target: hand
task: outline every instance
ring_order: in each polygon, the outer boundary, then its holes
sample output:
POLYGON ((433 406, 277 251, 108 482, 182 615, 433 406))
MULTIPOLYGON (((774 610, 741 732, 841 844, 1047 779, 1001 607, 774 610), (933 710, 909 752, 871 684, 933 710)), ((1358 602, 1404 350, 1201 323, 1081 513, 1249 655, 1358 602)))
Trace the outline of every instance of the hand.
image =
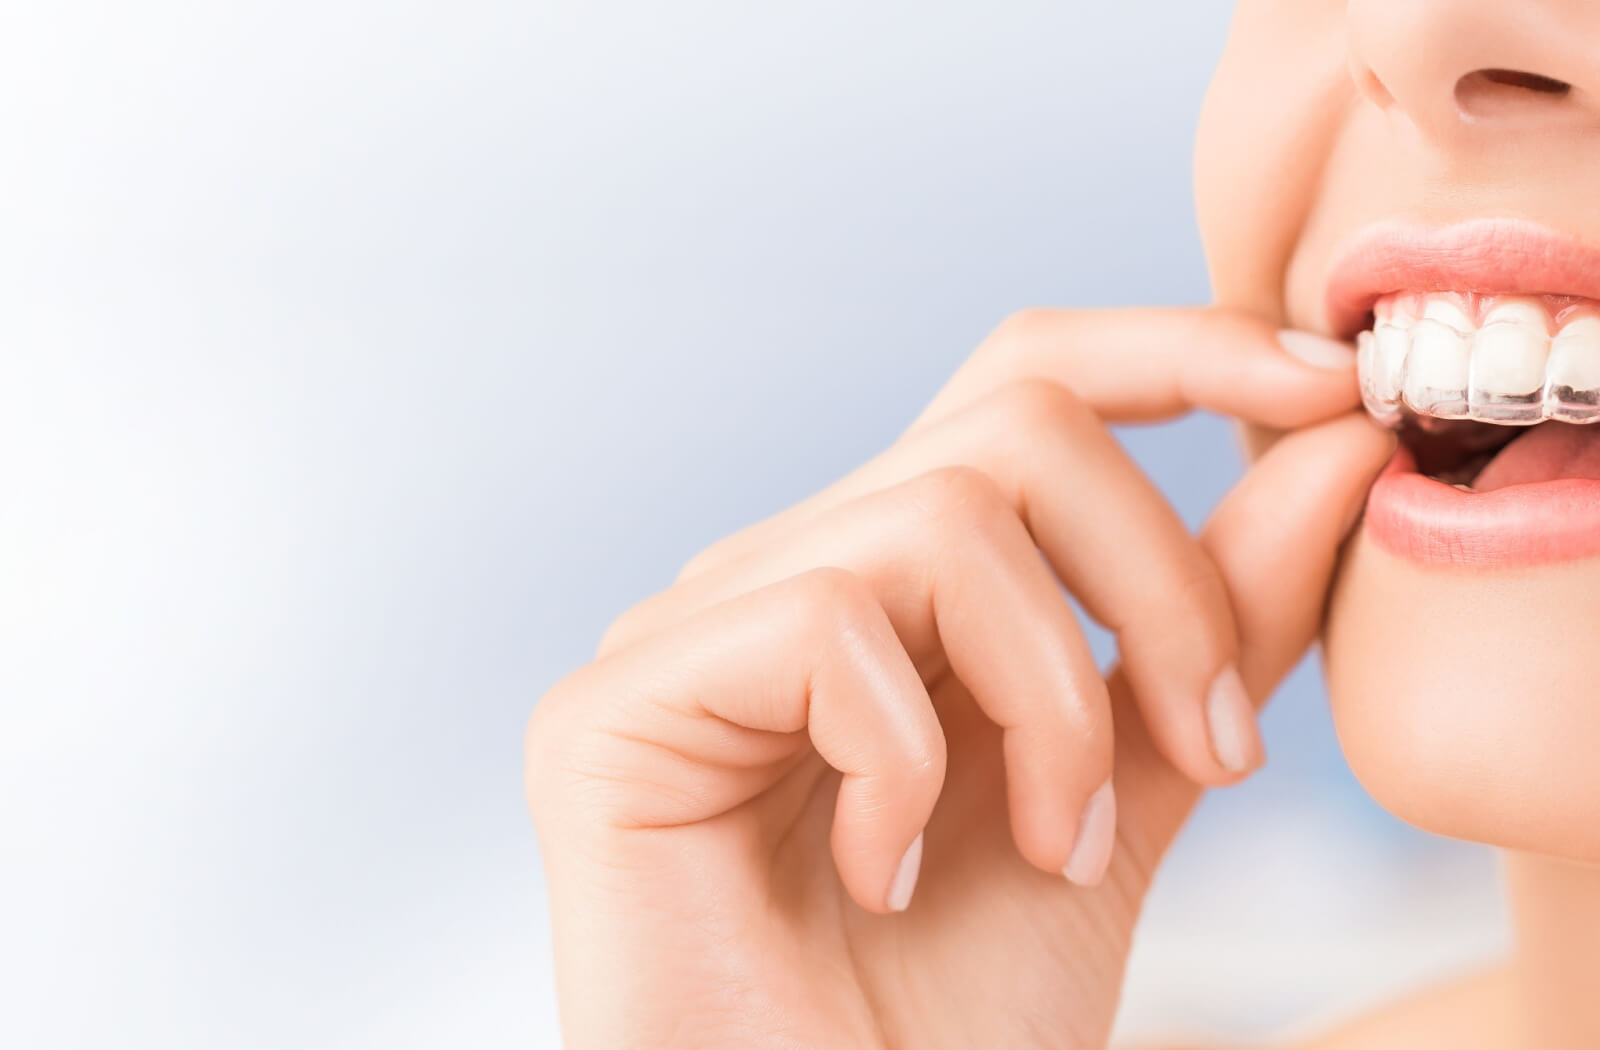
POLYGON ((1358 413, 1354 367, 1315 368, 1286 354, 1265 324, 1217 310, 1029 311, 1003 324, 893 447, 824 492, 701 553, 672 588, 629 611, 608 631, 596 660, 557 685, 535 708, 528 739, 528 791, 548 871, 564 1031, 570 1048, 1100 1047, 1109 1033, 1134 920, 1156 864, 1204 785, 1235 783, 1263 760, 1253 704, 1265 697, 1315 638, 1337 551, 1393 441, 1358 413), (1196 539, 1121 449, 1104 424, 1169 418, 1198 406, 1289 433, 1260 457, 1196 539), (1103 680, 1059 584, 1118 636, 1120 665, 1103 680))

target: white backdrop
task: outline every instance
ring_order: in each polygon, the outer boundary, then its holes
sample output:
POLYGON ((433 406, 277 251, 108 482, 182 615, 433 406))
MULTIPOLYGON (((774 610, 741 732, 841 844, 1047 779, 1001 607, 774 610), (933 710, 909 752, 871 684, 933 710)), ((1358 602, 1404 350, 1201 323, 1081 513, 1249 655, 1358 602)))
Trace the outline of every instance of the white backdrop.
MULTIPOLYGON (((22 1047, 520 1047, 555 1045, 547 924, 537 852, 519 797, 521 724, 544 687, 583 660, 609 617, 667 580, 696 547, 805 495, 887 442, 995 321, 1022 305, 1201 301, 1207 291, 1188 199, 1191 124, 1225 30, 1226 4, 925 3, 825 0, 797 6, 633 0, 96 4, 57 0, 0 16, 0 914, 0 1044, 22 1047)), ((1250 1035, 1343 1009, 1501 943, 1487 857, 1403 830, 1359 796, 1337 756, 1313 674, 1301 673, 1267 717, 1273 767, 1249 787, 1209 800, 1158 887, 1134 960, 1123 1032, 1250 1035)), ((1237 472, 1224 425, 1203 419, 1126 438, 1193 521, 1237 472)))

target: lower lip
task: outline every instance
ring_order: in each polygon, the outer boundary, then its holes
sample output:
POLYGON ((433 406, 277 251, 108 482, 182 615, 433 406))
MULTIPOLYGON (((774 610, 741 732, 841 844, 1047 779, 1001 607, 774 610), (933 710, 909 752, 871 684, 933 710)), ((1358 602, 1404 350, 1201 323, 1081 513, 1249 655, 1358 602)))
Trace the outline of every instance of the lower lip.
POLYGON ((1365 532, 1383 549, 1409 560, 1429 565, 1461 567, 1514 567, 1577 559, 1600 554, 1600 480, 1574 478, 1511 486, 1485 493, 1468 493, 1418 473, 1413 455, 1401 445, 1372 488, 1366 505, 1365 532))

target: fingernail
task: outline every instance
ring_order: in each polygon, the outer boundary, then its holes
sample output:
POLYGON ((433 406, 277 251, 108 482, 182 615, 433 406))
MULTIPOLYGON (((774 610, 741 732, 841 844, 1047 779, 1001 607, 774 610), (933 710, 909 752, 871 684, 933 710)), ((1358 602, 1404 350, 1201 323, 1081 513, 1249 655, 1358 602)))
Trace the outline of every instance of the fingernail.
POLYGON ((1098 884, 1107 869, 1114 848, 1116 825, 1116 802, 1111 780, 1109 779, 1092 794, 1086 804, 1079 822, 1076 839, 1063 873, 1068 880, 1078 885, 1088 887, 1098 884))
POLYGON ((1205 708, 1206 719, 1214 753, 1219 763, 1230 772, 1239 773, 1248 772, 1258 764, 1261 746, 1255 711, 1236 667, 1230 664, 1217 675, 1207 694, 1205 708))
POLYGON ((923 834, 919 833, 903 856, 896 870, 890 886, 887 902, 890 911, 901 912, 908 908, 918 877, 923 849, 923 834))
POLYGON ((1355 350, 1347 344, 1312 333, 1293 329, 1282 329, 1277 333, 1279 343, 1286 352, 1304 363, 1320 369, 1333 370, 1344 370, 1354 367, 1356 360, 1355 350))

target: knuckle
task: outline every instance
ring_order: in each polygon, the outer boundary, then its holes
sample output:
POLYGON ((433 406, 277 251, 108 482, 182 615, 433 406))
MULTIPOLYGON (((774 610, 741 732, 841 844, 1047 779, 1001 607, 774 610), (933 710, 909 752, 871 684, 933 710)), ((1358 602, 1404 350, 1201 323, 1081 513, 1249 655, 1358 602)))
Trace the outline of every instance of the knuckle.
POLYGON ((1069 726, 1077 738, 1076 744, 1083 756, 1096 758, 1106 763, 1111 761, 1114 750, 1114 717, 1108 697, 1101 691, 1097 691, 1088 701, 1070 709, 1069 726))
POLYGON ((795 599, 805 621, 821 631, 827 632, 867 624, 880 608, 868 584, 854 573, 842 568, 825 566, 808 570, 790 582, 796 593, 795 599))
POLYGON ((1151 593, 1144 595, 1144 604, 1155 609, 1182 609, 1184 616, 1210 620, 1225 614, 1229 607, 1228 595, 1219 570, 1193 537, 1186 537, 1180 544, 1170 549, 1166 570, 1161 573, 1151 593))
POLYGON ((726 559, 726 552, 732 545, 735 536, 729 536, 712 543, 689 558, 681 567, 676 575, 674 582, 680 583, 691 578, 702 574, 726 559))
POLYGON ((525 743, 529 752, 546 749, 560 730, 556 716, 560 708, 571 703, 573 699, 572 679, 571 675, 552 685, 534 705, 526 726, 525 743))
POLYGON ((1194 557, 1190 566, 1178 575, 1175 585, 1175 591, 1183 600, 1191 602, 1199 608, 1217 613, 1226 613, 1230 607, 1230 598, 1220 570, 1195 539, 1194 557))
POLYGON ((918 511, 930 529, 937 533, 954 530, 988 532, 1000 527, 1011 509, 998 483, 983 471, 969 465, 952 465, 939 468, 919 476, 912 484, 913 500, 918 511))
POLYGON ((561 759, 568 749, 563 745, 564 730, 559 717, 560 711, 571 702, 572 685, 570 677, 552 686, 534 706, 526 724, 524 735, 524 785, 527 802, 536 819, 546 808, 552 797, 551 785, 554 772, 560 767, 561 759))
POLYGON ((623 647, 636 633, 635 624, 637 614, 635 609, 630 608, 618 616, 603 632, 597 645, 595 654, 597 658, 601 658, 623 647))
POLYGON ((1236 642, 1236 633, 1228 593, 1220 572, 1197 546, 1192 557, 1179 558, 1152 593, 1144 596, 1118 633, 1128 647, 1140 650, 1149 658, 1160 658, 1162 654, 1192 654, 1193 658, 1209 664, 1222 657, 1236 642))
POLYGON ((680 568, 673 582, 680 583, 731 564, 752 549, 753 542, 759 540, 781 516, 748 526, 718 538, 694 554, 680 568))
POLYGON ((575 820, 594 825, 628 820, 639 811, 641 797, 665 809, 682 800, 672 785, 653 783, 629 757, 627 747, 631 739, 630 718, 624 715, 608 729, 606 724, 628 706, 631 687, 589 681, 592 664, 578 670, 551 688, 534 706, 527 723, 524 740, 524 789, 527 806, 540 837, 556 843, 571 836, 575 820), (610 716, 598 712, 609 709, 610 716))
POLYGON ((1033 341, 1052 328, 1059 319, 1061 311, 1057 308, 1039 307, 1027 307, 1014 312, 1002 320, 986 342, 995 345, 1014 345, 1033 341))
POLYGON ((1040 433, 1079 430, 1087 426, 1099 426, 1099 421, 1088 404, 1063 385, 1041 377, 1026 377, 1014 381, 999 392, 995 399, 995 409, 999 414, 1003 428, 1018 435, 1036 435, 1040 433))
POLYGON ((596 648, 596 659, 602 658, 613 653, 646 635, 659 618, 655 610, 659 595, 639 602, 620 613, 605 630, 596 648))
POLYGON ((944 780, 947 762, 947 745, 942 733, 935 732, 930 734, 920 735, 907 742, 906 752, 902 757, 902 776, 907 786, 913 789, 936 790, 944 780))
POLYGON ((826 567, 811 570, 790 582, 797 587, 801 638, 823 664, 845 675, 860 674, 877 665, 894 651, 903 651, 888 614, 871 585, 863 578, 844 569, 826 567))
POLYGON ((1196 559, 1196 564, 1188 571, 1179 575, 1174 582, 1171 593, 1175 595, 1180 608, 1187 607, 1193 610, 1191 615, 1205 636, 1219 638, 1231 643, 1235 631, 1229 595, 1223 578, 1209 559, 1200 554, 1196 559))
POLYGON ((1039 729, 1046 740, 1053 740, 1074 767, 1097 780, 1110 773, 1115 760, 1115 730, 1112 713, 1097 701, 1080 706, 1075 705, 1041 723, 1039 729))

